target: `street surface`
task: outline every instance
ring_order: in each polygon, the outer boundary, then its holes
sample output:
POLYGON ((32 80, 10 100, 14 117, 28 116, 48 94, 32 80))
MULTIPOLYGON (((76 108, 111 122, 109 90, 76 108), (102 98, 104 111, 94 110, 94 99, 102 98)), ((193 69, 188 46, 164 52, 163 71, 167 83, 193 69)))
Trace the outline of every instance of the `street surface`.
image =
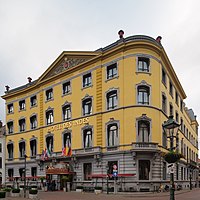
MULTIPOLYGON (((157 193, 136 193, 116 194, 118 195, 110 194, 108 195, 104 193, 102 194, 87 193, 69 192, 61 192, 55 191, 57 192, 39 192, 38 199, 41 200, 91 200, 133 200, 131 199, 140 200, 169 200, 169 192, 157 193)), ((187 190, 183 190, 176 192, 175 199, 176 200, 199 200, 200 198, 200 189, 194 189, 191 191, 187 190)), ((10 200, 21 200, 25 198, 16 198, 8 197, 5 199, 10 200)))

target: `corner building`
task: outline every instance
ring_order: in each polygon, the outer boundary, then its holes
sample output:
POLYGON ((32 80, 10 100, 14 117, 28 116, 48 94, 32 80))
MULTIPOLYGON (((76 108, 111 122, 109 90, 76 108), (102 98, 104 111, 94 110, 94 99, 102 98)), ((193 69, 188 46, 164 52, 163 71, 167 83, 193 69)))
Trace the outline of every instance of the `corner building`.
POLYGON ((27 154, 26 177, 30 178, 28 185, 37 180, 42 176, 46 176, 47 180, 56 180, 58 189, 62 188, 62 176, 72 174, 71 188, 82 185, 86 188, 91 188, 95 186, 103 186, 104 190, 114 187, 113 175, 117 176, 117 185, 118 191, 154 191, 161 185, 169 184, 169 175, 167 171, 167 163, 163 160, 162 152, 167 152, 169 147, 169 141, 163 130, 162 125, 171 114, 180 125, 176 149, 185 156, 175 165, 175 182, 184 188, 189 186, 191 180, 194 187, 198 181, 197 161, 198 157, 198 123, 192 109, 188 109, 183 101, 187 97, 182 87, 162 45, 153 38, 146 36, 132 36, 120 39, 112 44, 95 51, 64 51, 36 81, 29 79, 29 83, 21 87, 6 91, 2 98, 6 100, 6 117, 7 123, 6 146, 6 170, 7 184, 23 181, 24 173, 24 154, 27 154), (62 156, 62 147, 72 150, 72 155, 62 156), (42 153, 45 148, 50 151, 48 159, 42 160, 42 153))

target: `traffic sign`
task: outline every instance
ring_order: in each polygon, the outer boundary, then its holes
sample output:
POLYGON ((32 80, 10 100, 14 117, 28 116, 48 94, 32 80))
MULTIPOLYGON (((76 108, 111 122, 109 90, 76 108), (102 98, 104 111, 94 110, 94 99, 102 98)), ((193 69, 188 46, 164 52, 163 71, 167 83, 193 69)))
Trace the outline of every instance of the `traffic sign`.
POLYGON ((173 163, 168 163, 167 166, 167 173, 170 174, 175 172, 175 164, 173 163))

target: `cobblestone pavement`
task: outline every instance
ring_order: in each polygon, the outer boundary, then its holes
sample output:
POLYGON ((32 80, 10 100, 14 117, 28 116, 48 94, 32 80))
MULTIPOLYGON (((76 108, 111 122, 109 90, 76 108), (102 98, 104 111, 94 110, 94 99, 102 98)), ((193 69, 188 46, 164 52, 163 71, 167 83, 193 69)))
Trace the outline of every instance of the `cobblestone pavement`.
MULTIPOLYGON (((59 192, 55 191, 57 192, 39 192, 38 199, 41 200, 91 200, 118 200, 129 200, 133 199, 135 200, 139 199, 140 200, 169 200, 169 192, 159 193, 137 193, 115 194, 117 195, 111 194, 108 195, 104 193, 102 194, 87 193, 69 192, 63 193, 65 192, 59 192)), ((191 191, 187 190, 184 190, 176 192, 175 199, 178 200, 199 200, 200 198, 200 189, 195 189, 191 191)), ((7 197, 6 200, 21 200, 26 198, 20 197, 22 198, 7 197)))

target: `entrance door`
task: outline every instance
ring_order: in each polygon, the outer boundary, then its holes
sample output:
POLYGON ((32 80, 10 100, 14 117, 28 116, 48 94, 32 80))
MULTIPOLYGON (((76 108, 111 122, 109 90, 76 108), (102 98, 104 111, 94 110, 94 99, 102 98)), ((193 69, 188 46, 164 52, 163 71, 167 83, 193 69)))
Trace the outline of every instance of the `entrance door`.
POLYGON ((149 180, 150 172, 150 160, 139 160, 139 180, 149 180))

